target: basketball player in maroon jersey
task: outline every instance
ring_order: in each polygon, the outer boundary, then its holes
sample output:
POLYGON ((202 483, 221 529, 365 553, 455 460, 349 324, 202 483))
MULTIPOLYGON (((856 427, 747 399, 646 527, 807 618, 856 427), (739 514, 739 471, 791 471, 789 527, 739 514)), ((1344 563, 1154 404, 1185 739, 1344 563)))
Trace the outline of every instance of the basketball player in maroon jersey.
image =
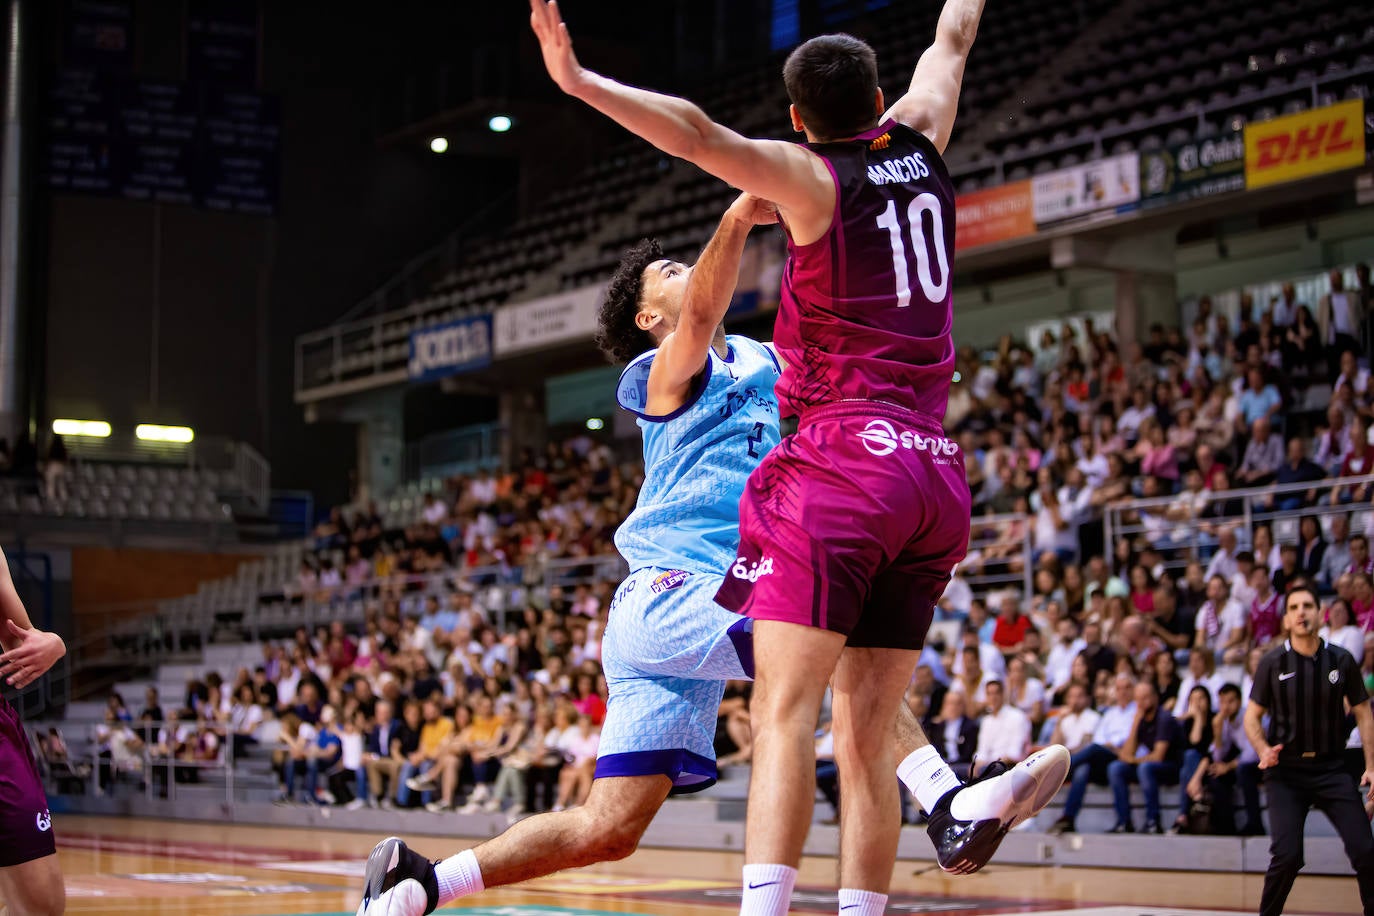
MULTIPOLYGON (((886 114, 872 49, 848 35, 820 36, 795 49, 784 67, 792 124, 806 144, 746 138, 712 121, 691 102, 614 82, 579 66, 556 3, 531 0, 531 18, 547 69, 559 87, 666 152, 776 206, 790 244, 774 343, 786 366, 777 386, 783 415, 798 415, 801 425, 755 471, 741 503, 740 555, 717 601, 754 618, 757 679, 751 710, 755 740, 744 870, 743 916, 781 916, 787 909, 814 803, 812 734, 827 684, 834 689, 835 744, 842 794, 840 909, 876 916, 885 903, 900 827, 890 736, 938 599, 968 544, 970 502, 960 451, 941 428, 954 364, 950 267, 954 246, 954 191, 941 157, 952 131, 963 73, 982 12, 983 0, 946 0, 932 45, 919 60, 910 88, 886 114)), ((916 749, 897 767, 926 811, 942 867, 963 873, 983 866, 1010 827, 1049 803, 1067 772, 1068 752, 1054 748, 965 789, 931 746, 916 749)))
MULTIPOLYGON (((65 910, 65 893, 47 801, 24 727, 16 710, 0 696, 0 902, 17 916, 58 916, 65 910)), ((60 636, 34 628, 14 585, 5 556, 0 551, 0 651, 0 677, 8 686, 21 689, 34 682, 65 654, 65 646, 60 636)))

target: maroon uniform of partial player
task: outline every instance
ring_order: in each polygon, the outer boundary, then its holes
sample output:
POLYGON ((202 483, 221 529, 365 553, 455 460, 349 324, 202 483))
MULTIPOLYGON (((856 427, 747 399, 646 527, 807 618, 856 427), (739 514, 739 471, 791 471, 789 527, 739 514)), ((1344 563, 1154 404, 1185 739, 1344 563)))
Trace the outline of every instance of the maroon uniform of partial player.
MULTIPOLYGON (((24 727, 16 710, 0 696, 0 901, 13 913, 58 916, 64 911, 65 895, 47 801, 24 727)), ((65 653, 65 643, 55 634, 34 628, 13 583, 6 558, 0 550, 0 678, 9 686, 22 690, 47 672, 65 653)))
POLYGON ((774 343, 786 366, 777 388, 784 415, 801 415, 800 431, 769 454, 753 476, 742 500, 739 559, 719 592, 720 603, 758 618, 809 624, 845 634, 849 645, 920 649, 936 602, 968 543, 970 500, 959 449, 942 431, 954 361, 950 272, 954 235, 954 191, 940 155, 926 136, 888 119, 849 141, 807 144, 826 161, 837 187, 832 227, 811 245, 790 244, 774 343))
POLYGON ((777 388, 784 416, 797 415, 814 406, 841 400, 869 400, 903 407, 938 419, 944 416, 953 369, 951 257, 954 248, 955 194, 940 154, 925 136, 890 119, 875 128, 843 142, 805 144, 825 159, 837 186, 835 216, 829 232, 811 245, 790 245, 775 333, 775 347, 787 365, 777 388))

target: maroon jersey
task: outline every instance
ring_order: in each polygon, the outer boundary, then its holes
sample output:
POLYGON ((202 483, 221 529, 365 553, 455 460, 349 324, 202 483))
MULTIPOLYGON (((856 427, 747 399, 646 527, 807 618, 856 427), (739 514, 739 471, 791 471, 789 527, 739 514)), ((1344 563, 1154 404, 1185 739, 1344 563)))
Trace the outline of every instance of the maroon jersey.
POLYGON ((774 342, 786 365, 777 387, 783 416, 795 415, 825 403, 857 399, 891 403, 943 420, 954 366, 950 269, 954 253, 955 193, 941 155, 927 137, 902 124, 889 120, 851 140, 806 145, 826 160, 838 190, 831 229, 815 243, 800 247, 789 240, 789 257, 783 278, 774 342))

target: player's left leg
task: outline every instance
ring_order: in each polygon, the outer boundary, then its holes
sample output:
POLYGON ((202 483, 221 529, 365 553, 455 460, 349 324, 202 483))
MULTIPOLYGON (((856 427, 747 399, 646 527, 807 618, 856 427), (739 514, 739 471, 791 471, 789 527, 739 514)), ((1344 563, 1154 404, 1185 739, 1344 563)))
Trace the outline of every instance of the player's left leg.
POLYGON ((602 861, 623 858, 633 852, 662 803, 672 791, 688 792, 706 788, 716 781, 712 746, 716 716, 725 685, 720 681, 616 677, 616 662, 606 661, 611 698, 600 741, 596 773, 586 804, 571 810, 540 815, 522 820, 494 839, 437 863, 410 849, 397 837, 380 842, 369 859, 359 916, 421 916, 439 905, 480 891, 602 861))
POLYGON ((443 861, 431 861, 394 836, 379 843, 368 860, 362 901, 357 911, 358 916, 423 916, 440 905, 484 890, 528 880, 566 869, 623 858, 631 854, 673 785, 666 776, 596 778, 586 804, 568 811, 545 813, 521 820, 493 839, 443 861))
POLYGON ((0 899, 14 916, 59 916, 65 909, 65 892, 47 800, 26 733, 14 710, 0 697, 0 899))
POLYGON ((0 901, 8 906, 8 912, 14 916, 60 916, 65 910, 65 891, 58 856, 54 853, 15 865, 0 868, 0 901))

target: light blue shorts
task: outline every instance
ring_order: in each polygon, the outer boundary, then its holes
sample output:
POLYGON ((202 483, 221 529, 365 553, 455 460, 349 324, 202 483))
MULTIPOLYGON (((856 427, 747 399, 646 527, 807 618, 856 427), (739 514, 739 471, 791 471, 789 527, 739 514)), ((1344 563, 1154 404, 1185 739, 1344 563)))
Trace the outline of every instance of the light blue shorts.
POLYGON ((596 777, 666 775, 674 781, 673 795, 706 789, 716 781, 714 742, 719 708, 726 680, 753 678, 752 621, 716 605, 714 598, 723 578, 717 574, 648 568, 634 571, 621 585, 611 603, 609 621, 602 648, 602 661, 609 689, 609 702, 600 740, 596 777))

